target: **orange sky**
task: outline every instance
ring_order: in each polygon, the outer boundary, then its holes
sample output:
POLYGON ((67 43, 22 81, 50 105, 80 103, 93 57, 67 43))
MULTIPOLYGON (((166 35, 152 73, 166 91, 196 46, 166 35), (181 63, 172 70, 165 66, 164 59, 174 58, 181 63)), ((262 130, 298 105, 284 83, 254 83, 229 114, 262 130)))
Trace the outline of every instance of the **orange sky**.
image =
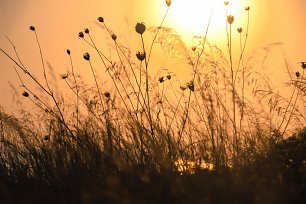
MULTIPOLYGON (((81 57, 83 52, 87 51, 88 47, 78 39, 77 33, 85 27, 89 28, 95 32, 95 37, 99 40, 99 28, 95 23, 98 16, 103 16, 108 24, 117 34, 121 40, 129 45, 133 46, 134 42, 128 39, 134 39, 134 26, 137 21, 144 21, 148 27, 158 25, 167 7, 163 0, 119 0, 115 1, 105 0, 89 0, 85 1, 65 0, 45 0, 41 1, 35 0, 0 0, 0 47, 12 54, 14 53, 4 36, 7 35, 16 45, 21 57, 26 65, 35 71, 40 65, 39 54, 33 33, 28 30, 28 25, 35 25, 37 29, 45 58, 54 68, 57 76, 61 73, 65 72, 69 66, 69 60, 66 55, 66 49, 69 48, 75 53, 81 57)), ((280 48, 286 55, 292 69, 298 68, 297 62, 302 61, 306 61, 306 0, 250 0, 251 8, 251 27, 248 47, 247 49, 249 53, 270 43, 280 42, 284 44, 280 48)), ((1 70, 0 83, 0 105, 3 105, 9 111, 16 110, 16 104, 12 104, 13 98, 12 91, 9 82, 16 86, 19 92, 23 92, 18 87, 19 83, 13 69, 13 65, 4 55, 0 53, 0 66, 1 70)), ((276 55, 271 66, 277 74, 282 63, 277 61, 279 58, 276 55)), ((175 16, 171 16, 171 7, 169 13, 169 19, 166 19, 166 25, 170 26, 172 22, 176 20, 175 16)), ((214 43, 220 46, 225 42, 218 40, 214 43)), ((243 0, 236 0, 243 3, 243 0)), ((82 62, 78 65, 82 67, 82 62)), ((183 13, 180 15, 188 15, 183 13)))

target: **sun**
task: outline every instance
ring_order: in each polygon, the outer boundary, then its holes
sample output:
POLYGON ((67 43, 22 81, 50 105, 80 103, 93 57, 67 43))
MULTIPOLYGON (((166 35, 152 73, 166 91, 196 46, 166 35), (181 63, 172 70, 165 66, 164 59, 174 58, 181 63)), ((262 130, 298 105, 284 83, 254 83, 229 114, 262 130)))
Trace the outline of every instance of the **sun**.
POLYGON ((230 3, 226 7, 223 0, 173 0, 169 11, 168 20, 169 24, 174 28, 185 38, 187 38, 196 35, 204 35, 210 18, 211 20, 209 30, 209 36, 215 39, 219 37, 223 31, 223 35, 224 34, 226 23, 226 15, 232 15, 236 16, 243 11, 244 5, 250 0, 245 0, 227 1, 230 3))

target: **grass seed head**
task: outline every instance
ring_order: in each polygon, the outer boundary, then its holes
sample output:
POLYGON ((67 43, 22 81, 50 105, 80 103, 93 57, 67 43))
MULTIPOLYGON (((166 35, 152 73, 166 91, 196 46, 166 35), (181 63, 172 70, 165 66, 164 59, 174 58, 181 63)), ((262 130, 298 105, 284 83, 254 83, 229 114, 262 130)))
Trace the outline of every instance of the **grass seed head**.
POLYGON ((136 32, 141 35, 146 31, 146 27, 144 23, 142 21, 141 23, 137 23, 135 27, 136 32))
POLYGON ((301 77, 300 76, 300 72, 296 71, 298 72, 295 73, 297 78, 301 77))
POLYGON ((60 75, 61 79, 66 80, 64 79, 68 78, 69 74, 68 76, 68 73, 64 73, 66 74, 62 74, 60 75))
POLYGON ((182 86, 184 85, 180 86, 180 88, 183 92, 184 91, 187 89, 187 86, 182 86))
POLYGON ((114 34, 112 34, 111 37, 115 42, 117 40, 117 36, 114 34))
POLYGON ((229 24, 233 24, 234 20, 234 16, 230 15, 227 16, 227 21, 229 24))
POLYGON ((300 62, 302 68, 305 69, 306 67, 306 62, 300 62))
POLYGON ((144 60, 146 56, 145 52, 139 52, 139 50, 136 54, 136 56, 139 61, 143 61, 144 60))
POLYGON ((165 81, 163 76, 159 78, 159 82, 162 83, 165 81))
POLYGON ((84 29, 84 33, 89 34, 89 30, 90 29, 86 28, 84 29))
POLYGON ((98 17, 98 19, 97 20, 102 23, 104 22, 104 18, 102 17, 98 17))
POLYGON ((165 1, 168 7, 171 5, 171 0, 167 0, 165 1))
POLYGON ((21 94, 25 97, 29 97, 29 93, 25 91, 21 94))
POLYGON ((237 29, 238 33, 242 33, 242 28, 240 27, 238 28, 237 29))
POLYGON ((228 1, 224 1, 224 5, 227 6, 228 6, 229 2, 228 1))
POLYGON ((191 82, 187 83, 187 87, 188 87, 190 91, 194 92, 194 82, 193 81, 189 81, 191 82))
POLYGON ((35 31, 35 27, 33 26, 31 26, 29 27, 31 31, 35 31))
POLYGON ((79 32, 78 36, 81 38, 84 38, 84 33, 83 32, 79 32))
POLYGON ((110 93, 109 92, 105 92, 104 95, 107 99, 108 98, 110 97, 110 93))
POLYGON ((90 60, 90 56, 88 52, 86 52, 83 56, 84 59, 88 61, 90 60))
POLYGON ((249 11, 250 10, 250 6, 244 8, 246 9, 244 10, 249 11))
POLYGON ((166 76, 169 81, 171 79, 171 75, 169 74, 166 76))
POLYGON ((66 51, 69 56, 71 53, 70 49, 66 49, 68 50, 66 51))

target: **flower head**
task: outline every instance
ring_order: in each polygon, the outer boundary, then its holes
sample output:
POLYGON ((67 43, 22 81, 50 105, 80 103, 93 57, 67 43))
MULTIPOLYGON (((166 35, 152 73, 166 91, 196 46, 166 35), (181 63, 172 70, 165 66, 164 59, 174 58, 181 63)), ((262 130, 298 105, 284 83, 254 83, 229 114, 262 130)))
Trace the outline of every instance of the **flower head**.
POLYGON ((28 92, 25 91, 21 94, 25 97, 29 97, 29 96, 28 92))
POLYGON ((296 71, 298 72, 295 73, 297 78, 301 77, 300 76, 300 72, 296 71))
POLYGON ((228 1, 224 1, 224 5, 226 6, 230 3, 228 1))
POLYGON ((249 5, 248 7, 245 7, 246 12, 247 11, 251 10, 250 9, 249 5))
POLYGON ((182 85, 181 87, 180 85, 180 89, 183 91, 184 91, 188 88, 187 87, 182 85))
POLYGON ((85 28, 84 31, 84 33, 88 34, 89 33, 89 29, 87 28, 85 28))
POLYGON ((137 57, 139 61, 143 61, 145 59, 146 55, 146 53, 144 52, 139 52, 139 50, 136 54, 136 58, 137 57))
POLYGON ((166 76, 169 81, 171 79, 171 75, 169 74, 166 76))
POLYGON ((85 60, 89 61, 90 60, 90 56, 88 52, 84 54, 83 57, 85 60))
POLYGON ((64 79, 68 78, 69 74, 68 76, 68 73, 64 73, 66 74, 62 74, 60 75, 61 79, 66 80, 64 79))
POLYGON ((194 92, 194 83, 195 82, 191 81, 185 85, 187 85, 187 86, 190 90, 190 91, 194 92))
POLYGON ((242 33, 242 28, 240 27, 238 28, 237 29, 238 33, 242 33))
POLYGON ((159 78, 159 82, 162 83, 165 81, 163 76, 159 78))
POLYGON ((166 0, 166 3, 168 7, 171 5, 171 0, 166 0))
POLYGON ((111 37, 115 42, 117 38, 118 37, 114 34, 112 34, 111 37))
POLYGON ((67 51, 66 51, 69 56, 71 53, 71 52, 68 48, 67 51))
POLYGON ((305 69, 306 67, 306 62, 300 62, 302 68, 305 69))
POLYGON ((79 32, 78 36, 81 38, 85 37, 84 36, 84 33, 83 32, 79 32))
POLYGON ((33 26, 31 26, 29 27, 31 31, 35 31, 35 27, 33 26))
POLYGON ((98 17, 97 21, 98 19, 98 21, 103 23, 104 22, 104 18, 102 17, 98 17))
POLYGON ((231 24, 234 22, 234 16, 230 15, 228 15, 227 17, 227 21, 230 25, 231 24))
POLYGON ((137 23, 135 27, 136 32, 141 35, 145 32, 146 28, 145 24, 142 22, 141 23, 137 23))
POLYGON ((107 99, 108 98, 110 97, 110 93, 109 92, 105 92, 104 95, 107 99))

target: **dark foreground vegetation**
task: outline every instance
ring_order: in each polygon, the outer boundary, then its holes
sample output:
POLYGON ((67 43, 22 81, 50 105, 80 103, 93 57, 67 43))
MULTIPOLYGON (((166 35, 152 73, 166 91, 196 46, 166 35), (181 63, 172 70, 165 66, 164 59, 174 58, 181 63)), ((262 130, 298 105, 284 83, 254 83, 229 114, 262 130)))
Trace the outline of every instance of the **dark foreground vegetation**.
POLYGON ((9 165, 4 160, 2 149, 0 165, 0 203, 113 203, 305 203, 306 188, 305 184, 306 174, 306 128, 298 134, 287 139, 271 143, 268 152, 264 155, 257 155, 252 163, 235 169, 222 167, 211 170, 196 168, 193 173, 179 172, 173 169, 158 169, 148 166, 132 165, 119 168, 117 164, 102 151, 96 149, 90 138, 84 136, 82 145, 69 148, 69 142, 64 150, 59 148, 55 142, 49 145, 42 144, 29 150, 31 154, 29 158, 33 166, 27 166, 22 162, 22 158, 16 160, 17 155, 11 154, 4 157, 11 157, 12 161, 9 165))

